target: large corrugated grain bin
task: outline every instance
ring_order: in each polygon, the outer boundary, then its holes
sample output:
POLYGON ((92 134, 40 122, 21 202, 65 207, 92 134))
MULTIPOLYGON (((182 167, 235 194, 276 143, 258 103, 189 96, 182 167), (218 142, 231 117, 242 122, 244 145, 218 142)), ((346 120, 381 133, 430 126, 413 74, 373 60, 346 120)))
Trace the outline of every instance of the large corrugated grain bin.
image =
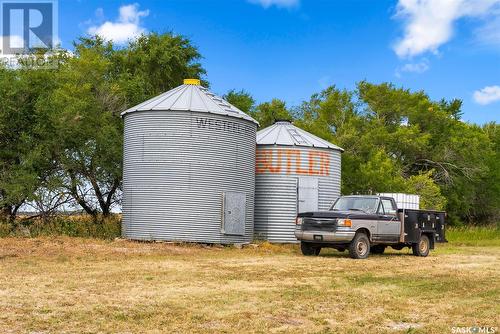
POLYGON ((141 240, 160 240, 217 243, 248 243, 253 237, 255 174, 255 141, 257 122, 249 116, 200 85, 198 80, 189 79, 182 85, 123 112, 124 126, 123 218, 122 235, 126 238, 141 240))
POLYGON ((295 126, 288 121, 278 121, 273 125, 258 132, 257 137, 255 223, 255 237, 273 242, 298 242, 294 235, 296 214, 300 212, 324 210, 328 210, 332 203, 340 194, 341 162, 341 148, 309 133, 295 126))

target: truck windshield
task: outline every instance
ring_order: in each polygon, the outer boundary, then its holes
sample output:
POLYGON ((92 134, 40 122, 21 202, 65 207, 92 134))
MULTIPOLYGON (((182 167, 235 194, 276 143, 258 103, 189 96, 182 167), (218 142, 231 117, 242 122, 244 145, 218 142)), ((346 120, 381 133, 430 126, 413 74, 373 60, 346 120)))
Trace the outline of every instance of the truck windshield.
POLYGON ((375 213, 377 209, 377 198, 363 197, 341 197, 332 205, 331 210, 338 211, 362 211, 368 213, 375 213))

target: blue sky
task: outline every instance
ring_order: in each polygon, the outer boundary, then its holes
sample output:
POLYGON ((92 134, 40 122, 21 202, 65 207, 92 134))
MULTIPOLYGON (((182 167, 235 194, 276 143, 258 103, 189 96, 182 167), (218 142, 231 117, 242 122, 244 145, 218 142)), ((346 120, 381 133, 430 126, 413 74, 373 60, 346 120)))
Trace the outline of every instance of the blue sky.
POLYGON ((462 98, 465 120, 482 124, 489 121, 500 121, 500 0, 376 0, 329 1, 325 0, 229 0, 197 1, 193 0, 163 1, 79 1, 59 0, 59 33, 63 48, 71 48, 71 42, 81 35, 89 33, 98 33, 119 43, 142 32, 152 31, 163 32, 170 31, 187 36, 199 49, 204 58, 202 62, 213 91, 222 94, 233 88, 248 90, 260 103, 276 97, 285 100, 289 106, 297 105, 333 83, 338 87, 352 89, 358 81, 365 79, 377 83, 388 81, 413 90, 424 90, 434 99, 462 98))

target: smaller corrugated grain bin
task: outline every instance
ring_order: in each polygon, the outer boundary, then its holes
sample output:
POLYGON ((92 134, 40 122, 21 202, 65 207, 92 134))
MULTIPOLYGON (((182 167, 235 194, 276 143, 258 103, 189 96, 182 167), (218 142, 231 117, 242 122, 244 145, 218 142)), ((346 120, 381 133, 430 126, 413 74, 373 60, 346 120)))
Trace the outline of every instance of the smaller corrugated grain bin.
POLYGON ((324 210, 328 210, 333 202, 340 194, 341 160, 341 148, 309 133, 295 126, 288 121, 278 121, 273 125, 258 132, 257 137, 255 223, 255 237, 273 242, 298 242, 294 235, 296 214, 300 212, 324 210))

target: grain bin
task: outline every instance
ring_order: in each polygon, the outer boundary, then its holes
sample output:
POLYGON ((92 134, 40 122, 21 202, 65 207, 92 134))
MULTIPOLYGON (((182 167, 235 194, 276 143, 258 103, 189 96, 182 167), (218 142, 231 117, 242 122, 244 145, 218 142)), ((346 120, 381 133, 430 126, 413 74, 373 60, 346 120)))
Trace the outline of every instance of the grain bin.
POLYGON ((200 85, 199 80, 187 79, 184 84, 127 110, 122 115, 124 122, 123 218, 122 235, 126 238, 140 240, 159 240, 216 243, 247 243, 253 239, 253 227, 255 176, 255 139, 258 123, 249 116, 200 85))
POLYGON ((275 124, 262 130, 257 133, 256 182, 255 215, 255 237, 273 242, 298 242, 294 235, 296 213, 308 211, 328 210, 333 201, 340 195, 341 155, 343 149, 309 133, 295 126, 288 121, 277 121, 275 124))

